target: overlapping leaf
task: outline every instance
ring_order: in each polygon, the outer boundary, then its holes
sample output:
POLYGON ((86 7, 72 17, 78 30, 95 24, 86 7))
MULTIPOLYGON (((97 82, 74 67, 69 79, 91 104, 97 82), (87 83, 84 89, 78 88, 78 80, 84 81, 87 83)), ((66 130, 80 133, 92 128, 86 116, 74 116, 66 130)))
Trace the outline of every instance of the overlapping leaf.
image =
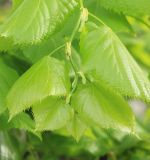
POLYGON ((97 125, 104 128, 112 128, 124 130, 130 132, 134 127, 134 117, 130 108, 126 102, 118 95, 117 95, 112 91, 108 89, 101 83, 98 84, 95 83, 91 84, 87 84, 79 88, 73 97, 72 104, 74 107, 76 111, 88 124, 93 126, 97 125))
POLYGON ((132 15, 136 16, 139 15, 143 15, 150 14, 150 1, 148 0, 99 0, 101 5, 107 9, 111 9, 115 11, 120 13, 120 12, 128 15, 132 15))
POLYGON ((146 100, 150 100, 150 83, 146 75, 141 69, 136 62, 122 43, 119 39, 112 31, 112 30, 105 25, 98 26, 92 23, 89 23, 85 29, 86 31, 82 34, 81 39, 80 45, 81 49, 81 55, 83 62, 83 70, 86 72, 90 70, 95 70, 101 79, 108 83, 111 86, 124 95, 141 98, 146 100))
POLYGON ((63 62, 60 61, 54 58, 47 56, 43 58, 29 69, 26 73, 22 75, 14 85, 10 91, 7 97, 7 105, 9 109, 11 116, 11 117, 20 112, 41 101, 48 96, 52 95, 53 96, 62 96, 67 95, 70 87, 70 82, 67 70, 63 62))
POLYGON ((101 4, 99 0, 97 0, 95 3, 95 0, 89 0, 91 1, 86 1, 84 2, 88 4, 86 4, 90 12, 91 12, 96 16, 100 18, 105 23, 113 30, 116 32, 131 32, 132 30, 132 29, 125 16, 125 15, 119 13, 119 14, 115 12, 112 10, 108 10, 101 6, 100 4, 101 4))
POLYGON ((5 64, 4 64, 2 60, 0 58, 0 114, 5 111, 6 107, 5 100, 7 94, 10 88, 17 79, 18 78, 18 74, 12 69, 5 64))
POLYGON ((25 113, 21 113, 16 116, 9 122, 10 126, 12 126, 12 128, 23 129, 28 131, 34 134, 40 138, 41 138, 41 137, 40 133, 36 132, 35 131, 35 123, 31 117, 25 113))
POLYGON ((10 121, 8 123, 9 116, 7 112, 6 112, 0 116, 0 130, 8 130, 14 128, 19 129, 23 129, 28 131, 32 133, 40 138, 41 138, 41 137, 40 133, 36 132, 35 131, 35 123, 30 117, 30 116, 25 113, 21 113, 16 116, 10 121))
POLYGON ((87 125, 85 123, 77 113, 75 113, 73 117, 68 123, 67 125, 67 129, 68 133, 78 141, 79 141, 82 136, 87 128, 87 125))
MULTIPOLYGON (((47 55, 55 49, 60 46, 66 42, 66 38, 70 36, 79 17, 79 8, 72 13, 65 23, 65 24, 59 32, 58 32, 47 38, 47 37, 40 42, 41 43, 33 44, 34 45, 30 46, 31 45, 23 47, 23 53, 27 58, 30 62, 34 63, 44 56, 47 55)), ((64 49, 57 51, 54 55, 54 56, 58 55, 58 59, 59 59, 64 56, 65 58, 65 54, 62 53, 62 50, 65 50, 64 49)))
POLYGON ((31 43, 39 41, 42 38, 47 34, 50 34, 54 32, 58 25, 62 23, 70 13, 77 5, 77 4, 76 0, 31 0, 24 0, 22 3, 15 1, 17 5, 18 6, 10 16, 2 25, 0 28, 0 35, 4 37, 12 37, 16 44, 17 43, 31 43), (17 4, 19 3, 20 5, 17 4))
POLYGON ((65 126, 66 124, 71 118, 73 114, 73 111, 70 106, 65 104, 65 101, 58 99, 59 98, 48 97, 40 103, 34 106, 33 108, 33 112, 36 124, 36 129, 40 131, 47 130, 54 130, 59 129, 65 126))

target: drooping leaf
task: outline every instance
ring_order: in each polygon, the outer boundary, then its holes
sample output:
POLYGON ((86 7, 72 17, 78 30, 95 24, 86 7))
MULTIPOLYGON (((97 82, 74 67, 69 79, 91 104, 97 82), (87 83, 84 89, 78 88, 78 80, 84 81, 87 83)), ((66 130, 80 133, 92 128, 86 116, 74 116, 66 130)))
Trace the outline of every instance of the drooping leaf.
POLYGON ((82 136, 87 128, 87 125, 85 123, 78 114, 75 113, 72 119, 68 122, 67 126, 67 130, 70 135, 73 136, 74 139, 75 137, 76 141, 79 141, 82 136))
POLYGON ((33 112, 36 124, 36 129, 40 131, 47 130, 54 130, 59 129, 65 126, 65 124, 69 121, 73 114, 73 111, 70 106, 65 104, 65 101, 61 100, 57 98, 52 97, 48 97, 40 103, 34 106, 33 108, 33 112))
POLYGON ((141 69, 125 47, 119 39, 113 32, 112 30, 105 25, 98 26, 92 23, 89 23, 86 28, 84 33, 82 34, 80 43, 81 55, 83 62, 83 70, 86 72, 90 70, 95 70, 101 79, 108 83, 111 86, 124 95, 130 96, 132 97, 141 98, 146 100, 150 100, 150 83, 146 75, 141 69))
MULTIPOLYGON (((65 23, 65 24, 59 32, 56 33, 49 37, 45 37, 40 43, 37 43, 35 44, 22 47, 23 53, 25 57, 27 57, 28 60, 33 63, 37 62, 40 59, 44 56, 45 56, 51 53, 53 50, 62 45, 66 42, 67 37, 71 37, 70 36, 79 17, 79 12, 80 14, 78 7, 70 16, 65 23)), ((56 51, 58 52, 54 54, 54 57, 57 53, 59 59, 64 53, 61 52, 64 51, 64 47, 62 50, 56 51)))
POLYGON ((70 86, 69 78, 67 70, 63 62, 60 61, 54 58, 47 56, 46 56, 34 65, 22 75, 14 85, 10 91, 7 97, 7 105, 10 112, 11 117, 20 112, 41 101, 48 96, 63 96, 67 94, 69 90, 70 86))
POLYGON ((110 9, 120 13, 123 13, 127 15, 143 15, 150 14, 150 1, 148 0, 99 0, 101 5, 102 6, 106 8, 106 9, 110 9))
POLYGON ((16 116, 10 121, 8 123, 9 118, 9 114, 6 112, 4 113, 0 116, 0 130, 4 130, 2 131, 6 130, 7 131, 13 128, 19 129, 23 129, 32 133, 40 138, 41 138, 41 137, 40 133, 36 132, 35 131, 35 122, 25 113, 21 113, 16 116))
POLYGON ((72 104, 74 106, 75 110, 88 124, 93 125, 91 126, 97 125, 103 128, 113 128, 123 130, 130 132, 134 127, 134 117, 132 113, 131 109, 128 105, 120 96, 115 94, 114 92, 109 89, 108 90, 102 82, 100 83, 90 83, 80 87, 77 91, 73 97, 72 104))
POLYGON ((35 129, 35 122, 29 117, 30 116, 25 113, 21 113, 19 114, 12 119, 9 123, 11 123, 12 127, 15 128, 19 129, 23 129, 30 132, 34 134, 40 138, 41 138, 41 137, 40 133, 36 132, 35 129))
POLYGON ((4 63, 1 58, 0 60, 0 114, 6 110, 6 106, 5 99, 8 92, 10 88, 16 80, 17 80, 18 76, 17 72, 9 67, 5 64, 4 63))
POLYGON ((31 0, 24 0, 21 4, 20 3, 18 0, 18 2, 20 5, 16 5, 18 6, 5 22, 4 22, 0 28, 0 35, 4 37, 12 37, 16 44, 17 43, 31 43, 36 42, 43 38, 46 34, 52 34, 58 26, 59 25, 63 22, 70 13, 77 5, 78 3, 74 0, 31 0))

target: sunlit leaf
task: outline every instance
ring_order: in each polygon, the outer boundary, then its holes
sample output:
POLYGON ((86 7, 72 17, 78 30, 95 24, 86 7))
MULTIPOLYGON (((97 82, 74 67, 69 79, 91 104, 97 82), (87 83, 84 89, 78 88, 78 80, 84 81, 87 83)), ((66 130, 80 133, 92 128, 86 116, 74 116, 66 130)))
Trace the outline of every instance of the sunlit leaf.
POLYGON ((150 100, 150 83, 146 75, 141 69, 123 44, 119 39, 113 32, 112 30, 105 25, 98 26, 92 23, 89 23, 85 29, 85 32, 82 34, 81 39, 80 45, 81 55, 83 62, 83 68, 84 72, 86 72, 90 70, 95 70, 101 79, 106 82, 109 85, 121 93, 126 96, 136 97, 141 98, 145 100, 150 100))
POLYGON ((25 0, 21 3, 21 5, 19 1, 15 1, 15 7, 17 4, 17 7, 14 11, 2 25, 0 28, 0 35, 4 37, 8 37, 13 38, 16 44, 17 43, 31 43, 36 42, 40 40, 47 34, 52 34, 56 29, 66 18, 70 13, 77 5, 77 4, 76 0, 31 0, 25 0), (19 2, 20 5, 18 5, 19 2))
POLYGON ((54 58, 47 56, 46 56, 34 65, 18 79, 10 91, 7 97, 7 105, 9 109, 11 116, 11 117, 20 112, 41 101, 48 96, 64 96, 68 93, 70 86, 69 78, 67 70, 63 62, 60 61, 54 58))

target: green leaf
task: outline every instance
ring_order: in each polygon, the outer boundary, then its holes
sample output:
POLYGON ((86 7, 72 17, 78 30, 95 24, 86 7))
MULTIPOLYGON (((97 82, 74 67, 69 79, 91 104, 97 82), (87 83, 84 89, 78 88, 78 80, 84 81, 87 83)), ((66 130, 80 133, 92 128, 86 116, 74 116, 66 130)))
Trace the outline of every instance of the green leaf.
POLYGON ((29 131, 33 133, 35 133, 35 122, 29 117, 30 116, 25 113, 21 113, 19 114, 12 119, 9 123, 11 124, 13 128, 23 129, 29 131))
POLYGON ((13 8, 13 10, 17 9, 19 6, 23 1, 21 0, 12 0, 13 8))
POLYGON ((116 32, 131 32, 132 30, 131 26, 130 25, 125 16, 126 15, 120 14, 119 14, 111 10, 108 10, 103 7, 100 5, 100 1, 98 0, 97 1, 96 3, 95 0, 89 0, 91 1, 86 1, 87 5, 88 8, 90 12, 91 12, 96 16, 98 17, 113 30, 116 32))
POLYGON ((16 116, 10 121, 8 123, 9 115, 6 111, 5 113, 0 116, 0 130, 8 130, 14 128, 19 129, 23 129, 32 133, 37 136, 41 139, 41 137, 40 133, 36 132, 35 131, 35 122, 31 119, 29 115, 25 113, 21 113, 16 116))
POLYGON ((76 113, 75 113, 73 118, 68 122, 67 126, 67 130, 70 135, 74 137, 72 138, 75 138, 77 142, 78 142, 84 133, 87 128, 87 126, 80 116, 76 113))
POLYGON ((150 14, 150 1, 148 0, 99 0, 101 5, 102 6, 107 9, 111 9, 117 12, 126 14, 127 15, 131 15, 135 16, 136 15, 140 16, 141 15, 145 15, 150 14))
POLYGON ((0 37, 0 51, 6 51, 12 49, 14 44, 13 43, 12 39, 10 38, 0 37))
POLYGON ((56 29, 66 18, 70 13, 77 5, 78 3, 74 0, 31 0, 24 0, 9 17, 2 25, 0 28, 0 35, 4 37, 12 37, 16 44, 17 43, 31 43, 36 42, 40 40, 47 34, 52 34, 56 29))
MULTIPOLYGON (((43 39, 40 43, 35 44, 26 46, 23 49, 23 53, 25 57, 26 57, 29 62, 34 63, 41 59, 43 57, 50 54, 50 53, 58 47, 64 44, 66 42, 60 37, 64 36, 59 32, 60 33, 57 33, 48 38, 43 39)), ((66 55, 65 54, 64 52, 63 54, 64 49, 63 47, 63 49, 58 51, 59 57, 62 54, 66 55)))
POLYGON ((73 111, 70 106, 65 104, 65 101, 62 100, 57 98, 52 97, 48 97, 40 103, 34 106, 33 108, 33 112, 36 124, 36 130, 42 131, 45 130, 54 130, 59 129, 65 126, 68 121, 69 121, 73 114, 73 111))
POLYGON ((84 72, 86 72, 90 70, 95 70, 101 79, 106 82, 111 86, 124 95, 130 96, 132 97, 141 98, 145 100, 150 100, 150 83, 146 75, 141 69, 136 62, 122 43, 119 39, 113 32, 110 28, 105 25, 99 26, 94 25, 96 24, 90 23, 86 26, 85 31, 81 37, 80 47, 81 55, 83 62, 83 68, 84 72))
POLYGON ((92 126, 97 125, 103 128, 113 128, 123 130, 128 132, 133 131, 134 125, 134 117, 130 107, 128 105, 120 96, 115 94, 114 92, 109 89, 107 89, 105 85, 103 85, 102 81, 101 83, 97 83, 93 82, 95 83, 90 83, 83 86, 80 86, 79 88, 73 97, 72 104, 75 110, 88 124, 92 126))
MULTIPOLYGON (((40 43, 35 43, 37 44, 29 45, 22 48, 24 56, 28 59, 26 60, 31 61, 29 62, 34 63, 36 62, 44 56, 45 56, 51 53, 53 50, 62 45, 65 43, 66 43, 66 39, 69 39, 66 37, 70 37, 70 35, 71 35, 75 25, 76 25, 76 21, 78 20, 79 16, 80 10, 77 8, 70 16, 66 21, 64 26, 62 26, 62 29, 58 32, 54 34, 49 37, 45 37, 40 43)), ((54 55, 58 54, 58 58, 59 60, 62 55, 64 55, 65 59, 66 59, 64 51, 64 47, 62 50, 60 50, 56 53, 54 55)))
POLYGON ((6 109, 5 99, 8 92, 10 88, 14 83, 17 79, 18 78, 18 74, 15 72, 16 71, 12 69, 5 64, 4 63, 1 58, 0 60, 0 114, 4 112, 6 109))
POLYGON ((35 131, 35 122, 29 117, 30 116, 25 113, 21 113, 19 114, 12 119, 9 123, 11 123, 11 124, 13 128, 22 129, 26 130, 32 133, 41 139, 41 134, 35 131))
POLYGON ((41 101, 45 98, 49 96, 64 96, 68 94, 70 87, 70 81, 68 73, 64 63, 54 58, 47 56, 43 58, 38 62, 34 65, 18 79, 10 91, 7 97, 7 105, 10 112, 10 116, 12 117, 18 113, 41 101))

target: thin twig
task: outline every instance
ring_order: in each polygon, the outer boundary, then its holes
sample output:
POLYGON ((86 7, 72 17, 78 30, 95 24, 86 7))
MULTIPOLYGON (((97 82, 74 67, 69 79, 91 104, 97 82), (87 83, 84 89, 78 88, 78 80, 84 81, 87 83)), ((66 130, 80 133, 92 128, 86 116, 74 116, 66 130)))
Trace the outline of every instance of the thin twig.
POLYGON ((60 46, 53 50, 49 55, 50 56, 51 56, 56 52, 64 47, 65 47, 66 44, 64 44, 60 46))

